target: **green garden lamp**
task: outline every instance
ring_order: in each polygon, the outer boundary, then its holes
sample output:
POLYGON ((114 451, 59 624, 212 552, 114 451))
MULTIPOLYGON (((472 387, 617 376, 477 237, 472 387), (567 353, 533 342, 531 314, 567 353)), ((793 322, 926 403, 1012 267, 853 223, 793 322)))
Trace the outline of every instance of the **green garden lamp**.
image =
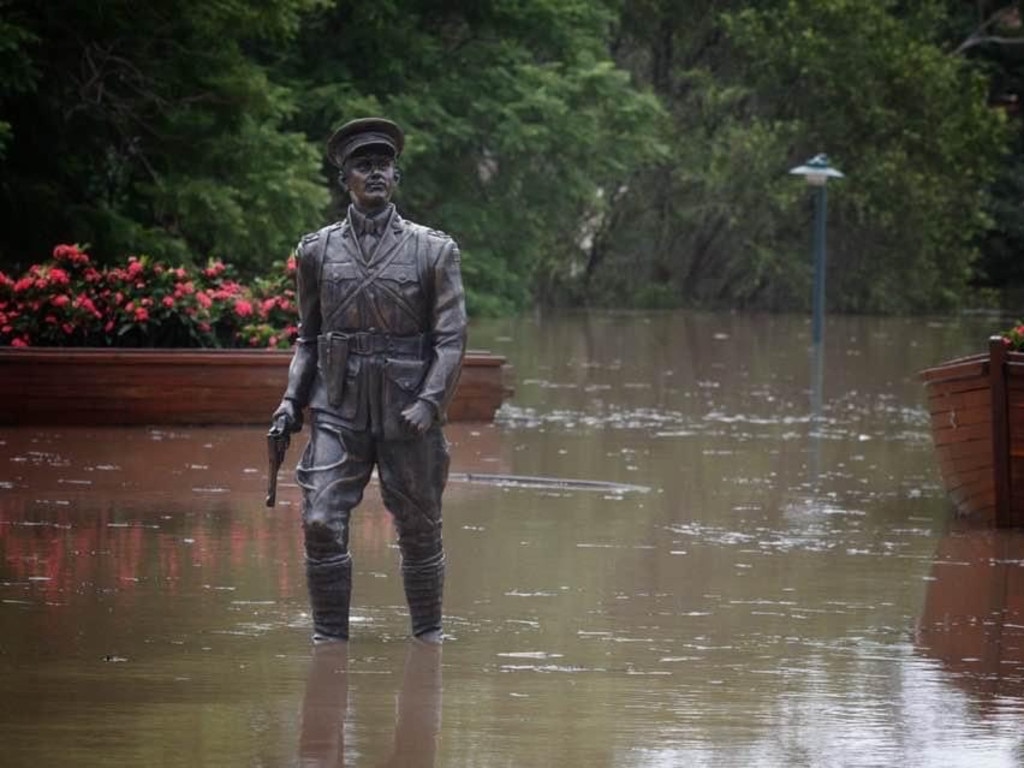
POLYGON ((818 154, 803 165, 790 169, 789 174, 803 176, 808 184, 815 190, 815 206, 813 251, 815 270, 813 301, 812 340, 815 345, 821 344, 823 333, 825 298, 826 252, 827 185, 830 179, 843 178, 844 174, 830 166, 826 154, 818 154))

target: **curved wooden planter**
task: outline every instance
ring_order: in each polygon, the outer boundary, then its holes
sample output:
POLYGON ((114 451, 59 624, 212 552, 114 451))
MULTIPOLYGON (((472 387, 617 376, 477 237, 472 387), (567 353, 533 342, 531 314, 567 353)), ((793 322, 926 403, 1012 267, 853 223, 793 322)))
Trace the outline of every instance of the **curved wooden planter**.
POLYGON ((920 373, 927 390, 933 440, 945 489, 960 514, 982 519, 991 519, 999 526, 1024 526, 1024 353, 1009 352, 998 336, 990 339, 988 353, 951 360, 920 373))
MULTIPOLYGON (((0 348, 0 425, 156 425, 267 424, 284 391, 292 353, 287 350, 144 349, 0 348)), ((470 350, 466 357, 459 385, 448 414, 451 421, 490 421, 508 393, 506 358, 486 352, 470 350)))

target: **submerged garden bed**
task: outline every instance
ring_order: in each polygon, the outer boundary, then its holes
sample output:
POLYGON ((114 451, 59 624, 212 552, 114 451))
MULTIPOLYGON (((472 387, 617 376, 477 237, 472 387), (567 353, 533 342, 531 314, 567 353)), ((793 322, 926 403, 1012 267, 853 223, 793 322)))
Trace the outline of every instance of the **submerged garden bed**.
MULTIPOLYGON (((284 391, 298 322, 294 285, 294 258, 274 266, 271 275, 242 284, 229 266, 214 260, 203 266, 173 266, 145 257, 130 256, 122 266, 97 266, 78 245, 56 245, 51 258, 14 279, 0 272, 0 424, 156 425, 177 424, 267 424, 284 391)), ((448 417, 454 421, 490 421, 507 393, 505 359, 487 352, 469 351, 448 417)))
MULTIPOLYGON (((0 348, 0 423, 10 425, 49 424, 85 425, 174 424, 267 424, 285 389, 291 352, 287 350, 198 349, 0 348)), ((507 393, 505 357, 481 351, 467 352, 459 385, 448 413, 451 421, 491 421, 507 393)))

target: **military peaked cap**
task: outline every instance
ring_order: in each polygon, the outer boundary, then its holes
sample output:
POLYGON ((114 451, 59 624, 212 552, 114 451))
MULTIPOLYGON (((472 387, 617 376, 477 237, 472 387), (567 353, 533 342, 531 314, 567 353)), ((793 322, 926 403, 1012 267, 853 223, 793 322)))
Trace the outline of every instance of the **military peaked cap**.
POLYGON ((384 118, 370 117, 349 121, 336 130, 327 142, 327 153, 330 160, 340 168, 352 153, 365 146, 378 145, 388 148, 397 160, 404 147, 404 133, 397 124, 384 118))

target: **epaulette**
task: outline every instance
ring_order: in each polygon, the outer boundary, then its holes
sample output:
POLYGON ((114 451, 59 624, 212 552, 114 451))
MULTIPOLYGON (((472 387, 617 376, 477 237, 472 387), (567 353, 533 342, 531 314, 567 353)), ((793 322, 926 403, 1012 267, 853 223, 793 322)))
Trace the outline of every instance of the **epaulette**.
POLYGON ((312 246, 319 238, 319 232, 314 232, 303 235, 295 248, 295 257, 301 260, 307 257, 305 255, 313 250, 312 246))
POLYGON ((435 229, 427 228, 426 231, 427 235, 440 239, 448 240, 452 239, 450 235, 443 231, 435 229))
POLYGON ((327 225, 316 231, 303 235, 300 241, 301 246, 311 245, 334 230, 341 228, 344 224, 344 221, 339 221, 331 224, 327 225))

